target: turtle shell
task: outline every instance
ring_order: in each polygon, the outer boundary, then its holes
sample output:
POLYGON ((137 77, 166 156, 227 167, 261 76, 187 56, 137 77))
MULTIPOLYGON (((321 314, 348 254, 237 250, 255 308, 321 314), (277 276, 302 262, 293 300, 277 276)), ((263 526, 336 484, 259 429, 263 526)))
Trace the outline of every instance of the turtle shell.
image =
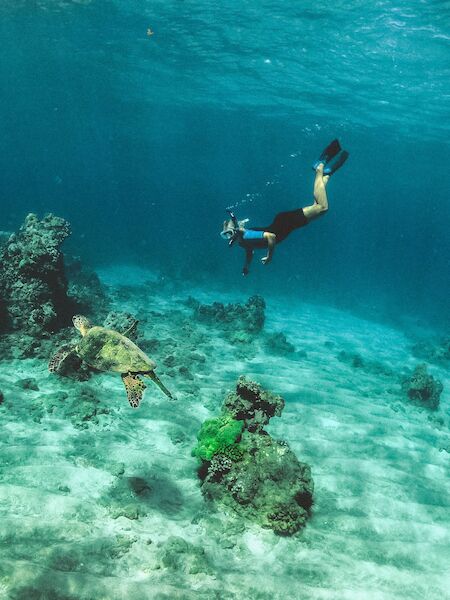
POLYGON ((89 329, 86 334, 81 340, 77 347, 80 358, 93 368, 103 371, 113 371, 123 373, 131 372, 134 373, 153 371, 156 365, 139 347, 130 340, 118 332, 98 326, 89 329))

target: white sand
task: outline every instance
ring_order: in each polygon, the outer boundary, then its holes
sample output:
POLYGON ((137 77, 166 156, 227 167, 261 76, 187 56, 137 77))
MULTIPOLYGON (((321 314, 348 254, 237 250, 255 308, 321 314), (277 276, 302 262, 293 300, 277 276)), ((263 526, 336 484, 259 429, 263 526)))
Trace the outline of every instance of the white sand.
MULTIPOLYGON (((268 300, 266 331, 283 331, 299 352, 288 358, 268 355, 257 342, 246 360, 213 329, 193 323, 194 330, 206 333, 206 342, 199 343, 197 351, 205 356, 205 365, 189 367, 194 379, 171 378, 162 364, 158 372, 178 398, 169 403, 150 382, 139 411, 129 408, 119 376, 100 373, 84 384, 49 375, 44 360, 3 361, 0 366, 0 388, 5 397, 0 434, 0 599, 144 600, 152 598, 285 599, 441 600, 449 597, 450 574, 449 381, 447 372, 432 366, 429 371, 445 383, 440 408, 435 414, 402 401, 396 379, 376 372, 377 361, 397 372, 418 363, 411 355, 408 341, 399 331, 330 308, 268 300), (203 502, 196 475, 196 461, 189 455, 201 422, 216 413, 224 394, 243 372, 287 400, 282 418, 271 420, 270 434, 288 442, 299 458, 311 464, 315 485, 313 514, 304 531, 288 540, 219 512, 203 502), (79 396, 81 388, 92 390, 100 406, 111 410, 83 429, 78 429, 63 408, 79 396), (196 546, 171 567, 162 561, 162 544, 175 535, 196 546), (52 414, 38 410, 44 396, 64 390, 70 397, 59 401, 52 414), (341 350, 361 355, 367 367, 356 368, 336 357, 341 350), (141 478, 150 487, 137 497, 130 489, 127 477, 141 478), (40 391, 22 389, 16 382, 25 377, 35 378, 40 391), (124 505, 138 506, 138 519, 116 515, 124 505), (199 568, 190 567, 197 551, 199 568)), ((238 301, 244 298, 221 297, 205 290, 166 291, 159 297, 156 286, 141 294, 145 280, 156 280, 139 270, 135 297, 119 300, 116 308, 138 314, 145 339, 154 337, 152 311, 180 310, 180 314, 161 340, 161 351, 170 336, 178 338, 178 326, 192 311, 180 302, 190 294, 202 301, 238 301)), ((102 274, 111 289, 119 282, 134 281, 129 268, 102 274)))

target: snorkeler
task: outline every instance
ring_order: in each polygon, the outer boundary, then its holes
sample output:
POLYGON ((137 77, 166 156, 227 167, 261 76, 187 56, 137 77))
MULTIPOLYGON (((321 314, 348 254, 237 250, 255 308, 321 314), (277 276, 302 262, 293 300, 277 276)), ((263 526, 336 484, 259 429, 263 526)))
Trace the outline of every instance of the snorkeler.
POLYGON ((266 227, 255 227, 247 229, 245 225, 248 220, 238 221, 233 212, 229 211, 230 219, 223 222, 223 229, 220 235, 231 246, 236 242, 245 250, 246 258, 242 273, 245 276, 249 274, 249 268, 256 249, 267 249, 267 254, 260 260, 264 266, 271 262, 276 244, 281 243, 292 231, 306 225, 311 221, 326 213, 328 206, 326 187, 330 176, 338 170, 345 162, 350 154, 342 149, 337 138, 327 146, 312 166, 316 173, 314 184, 314 204, 302 208, 278 213, 271 224, 266 227))

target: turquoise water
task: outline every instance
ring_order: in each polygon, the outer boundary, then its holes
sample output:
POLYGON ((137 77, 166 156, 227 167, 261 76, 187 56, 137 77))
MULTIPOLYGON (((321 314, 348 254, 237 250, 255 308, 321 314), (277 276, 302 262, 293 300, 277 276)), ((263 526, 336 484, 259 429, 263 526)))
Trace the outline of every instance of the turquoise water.
POLYGON ((449 7, 447 2, 323 2, 317 5, 274 2, 253 3, 163 2, 42 2, 2 2, 0 71, 2 86, 1 168, 3 175, 3 229, 16 229, 26 211, 56 211, 72 223, 72 248, 96 264, 132 260, 157 267, 168 266, 192 275, 232 282, 241 269, 237 251, 227 252, 217 235, 226 207, 255 197, 238 211, 253 224, 264 224, 275 212, 310 203, 312 183, 311 162, 327 142, 336 135, 351 152, 351 159, 329 188, 331 210, 324 220, 279 248, 279 261, 270 272, 257 271, 247 290, 260 284, 315 298, 322 295, 331 301, 389 304, 431 317, 444 314, 449 293, 447 224, 449 215, 447 164, 449 160, 449 7))
POLYGON ((101 373, 86 384, 50 377, 42 355, 21 360, 1 355, 0 390, 5 396, 1 445, 7 455, 0 490, 7 525, 0 541, 8 557, 0 572, 0 598, 98 600, 199 597, 380 600, 445 597, 449 586, 445 557, 450 555, 448 465, 448 362, 424 358, 431 373, 445 384, 439 411, 431 413, 401 400, 398 376, 419 364, 411 345, 448 336, 450 321, 449 231, 450 97, 450 2, 444 0, 306 1, 110 0, 3 0, 0 4, 0 231, 17 231, 28 213, 53 213, 70 221, 72 233, 63 250, 98 272, 109 293, 113 309, 129 311, 139 318, 142 338, 150 339, 161 373, 182 399, 176 411, 152 390, 138 414, 128 408, 120 379, 101 373), (204 507, 190 451, 201 422, 216 413, 223 395, 244 372, 287 400, 286 410, 271 431, 311 465, 316 487, 314 516, 300 537, 280 540, 268 531, 240 530, 204 507), (314 173, 310 166, 325 145, 336 136, 351 154, 347 164, 329 181, 329 212, 276 247, 273 263, 265 267, 255 260, 249 277, 242 278, 243 250, 227 247, 219 235, 228 206, 255 227, 269 223, 277 212, 311 204, 314 173), (237 350, 214 329, 186 334, 191 314, 184 303, 189 294, 207 303, 241 301, 259 293, 267 300, 266 331, 283 332, 295 347, 294 357, 272 357, 261 339, 237 350), (142 518, 122 521, 102 512, 109 505, 111 461, 124 463, 126 475, 148 478, 161 495, 151 500, 142 518), (47 393, 91 397, 111 411, 81 433, 64 411, 48 409, 44 419, 36 406, 47 393), (199 576, 158 564, 167 535, 183 536, 207 554, 208 568, 199 576), (181 367, 196 350, 205 358, 204 366, 191 363, 188 382, 167 365, 167 346, 181 367), (55 558, 62 546, 79 558, 62 566, 55 558), (126 551, 102 542, 113 534, 123 538, 126 551), (17 387, 17 380, 34 378, 38 390, 17 387), (353 354, 366 366, 362 370, 348 364, 353 354))

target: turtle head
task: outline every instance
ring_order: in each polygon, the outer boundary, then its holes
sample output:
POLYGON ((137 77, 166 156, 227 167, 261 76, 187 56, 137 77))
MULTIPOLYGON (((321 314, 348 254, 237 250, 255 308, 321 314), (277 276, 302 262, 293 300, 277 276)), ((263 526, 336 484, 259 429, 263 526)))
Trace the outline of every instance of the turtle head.
POLYGON ((87 332, 92 326, 88 319, 84 316, 80 315, 76 315, 71 318, 76 329, 80 332, 82 336, 86 335, 87 332))

